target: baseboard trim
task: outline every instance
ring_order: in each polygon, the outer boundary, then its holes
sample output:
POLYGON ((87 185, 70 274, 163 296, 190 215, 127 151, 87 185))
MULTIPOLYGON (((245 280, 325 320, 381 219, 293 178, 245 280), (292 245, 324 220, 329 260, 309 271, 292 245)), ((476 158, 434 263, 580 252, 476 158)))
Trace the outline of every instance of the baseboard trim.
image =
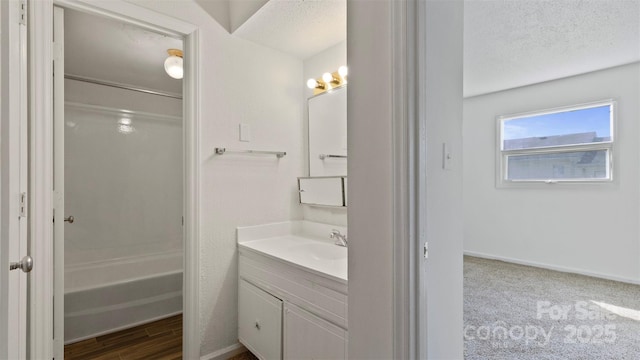
POLYGON ((248 350, 241 344, 237 343, 227 347, 208 354, 200 357, 200 360, 226 360, 231 357, 235 356, 244 352, 248 350))
POLYGON ((637 285, 640 285, 640 280, 615 276, 594 272, 568 267, 559 266, 543 263, 525 260, 477 252, 471 251, 463 251, 464 255, 469 256, 493 260, 497 260, 522 265, 530 266, 568 273, 572 273, 582 275, 615 281, 637 285))

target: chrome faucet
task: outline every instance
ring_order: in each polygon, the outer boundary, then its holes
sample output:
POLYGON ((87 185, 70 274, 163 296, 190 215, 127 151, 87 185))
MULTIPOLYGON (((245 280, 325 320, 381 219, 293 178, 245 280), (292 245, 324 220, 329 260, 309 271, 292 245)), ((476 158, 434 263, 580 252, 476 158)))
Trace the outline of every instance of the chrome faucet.
POLYGON ((348 245, 347 235, 345 234, 341 234, 339 230, 333 229, 332 229, 330 234, 330 238, 334 239, 335 238, 336 239, 335 244, 339 246, 347 247, 348 245))

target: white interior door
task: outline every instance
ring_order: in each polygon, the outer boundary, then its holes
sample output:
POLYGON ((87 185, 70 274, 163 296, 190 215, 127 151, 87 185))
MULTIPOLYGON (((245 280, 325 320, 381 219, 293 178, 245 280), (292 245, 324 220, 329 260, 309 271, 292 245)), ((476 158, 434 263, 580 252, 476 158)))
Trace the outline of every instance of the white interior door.
POLYGON ((65 157, 64 150, 64 10, 59 7, 54 7, 54 31, 53 58, 54 74, 53 109, 54 115, 53 119, 54 151, 53 190, 54 222, 53 226, 54 236, 54 301, 53 305, 54 341, 53 350, 55 359, 64 359, 64 228, 67 221, 64 204, 64 161, 65 157))
POLYGON ((0 154, 1 174, 0 180, 1 216, 0 269, 0 358, 15 359, 26 359, 27 339, 27 275, 33 263, 27 255, 27 170, 28 166, 27 143, 27 53, 26 2, 14 1, 0 1, 1 31, 2 40, 1 77, 2 81, 1 96, 0 154))

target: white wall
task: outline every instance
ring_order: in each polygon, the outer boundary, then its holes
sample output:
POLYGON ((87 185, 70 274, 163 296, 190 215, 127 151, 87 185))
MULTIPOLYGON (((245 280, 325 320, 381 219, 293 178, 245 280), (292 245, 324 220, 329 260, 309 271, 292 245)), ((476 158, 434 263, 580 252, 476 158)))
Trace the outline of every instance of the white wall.
POLYGON ((131 1, 151 9, 183 20, 198 26, 201 46, 200 116, 202 120, 200 131, 201 178, 200 183, 201 208, 200 213, 200 291, 201 355, 208 355, 237 343, 237 264, 236 227, 281 221, 302 219, 302 212, 297 202, 297 177, 304 173, 303 88, 302 61, 284 54, 230 35, 193 1, 131 1), (281 150, 288 152, 284 158, 235 155, 230 154, 219 156, 214 154, 214 147, 225 147, 233 149, 281 150), (252 142, 238 142, 238 123, 250 123, 252 142))
POLYGON ((230 0, 195 0, 202 9, 204 10, 227 31, 230 32, 230 11, 231 5, 230 0))
POLYGON ((231 33, 232 33, 236 30, 262 7, 268 0, 244 0, 240 1, 222 0, 195 0, 199 5, 201 7, 206 11, 226 30, 231 33))
POLYGON ((634 282, 640 281, 639 206, 640 202, 639 153, 640 136, 638 122, 640 115, 640 62, 600 71, 525 87, 464 99, 464 156, 465 252, 540 265, 634 282), (614 171, 615 183, 592 186, 565 185, 559 184, 525 189, 495 188, 496 148, 496 116, 612 98, 617 101, 617 135, 614 152, 614 171))
MULTIPOLYGON (((67 103, 65 110, 65 216, 75 216, 75 223, 65 225, 65 269, 112 264, 116 266, 126 258, 148 257, 155 254, 182 252, 182 232, 181 219, 183 212, 182 158, 183 160, 181 100, 75 81, 65 80, 65 100, 79 105, 67 103), (118 109, 141 111, 146 113, 124 114, 118 109), (125 117, 131 121, 131 126, 118 124, 125 117), (103 110, 84 105, 107 107, 103 110)), ((157 270, 163 272, 180 270, 173 267, 157 270)), ((135 273, 131 273, 130 278, 140 277, 135 273)))
MULTIPOLYGON (((343 41, 311 57, 304 60, 303 67, 303 74, 302 83, 305 84, 307 79, 312 78, 316 79, 322 76, 323 73, 336 71, 339 67, 347 64, 347 42, 343 41)), ((314 207, 303 204, 304 219, 306 220, 329 224, 341 226, 347 226, 347 209, 314 207)), ((313 96, 313 90, 304 86, 303 90, 304 94, 303 102, 304 102, 305 159, 309 159, 307 151, 308 147, 308 108, 308 98, 313 96)), ((304 176, 309 176, 308 161, 305 161, 306 167, 304 176)))
POLYGON ((269 1, 267 0, 254 0, 232 1, 229 0, 229 29, 232 34, 236 30, 250 18, 264 5, 269 1))
POLYGON ((349 78, 348 93, 348 136, 349 248, 348 271, 349 285, 348 312, 349 336, 349 347, 348 358, 353 359, 393 359, 393 234, 393 198, 392 126, 391 81, 391 39, 390 4, 383 1, 348 1, 346 13, 359 15, 349 17, 347 26, 349 78))

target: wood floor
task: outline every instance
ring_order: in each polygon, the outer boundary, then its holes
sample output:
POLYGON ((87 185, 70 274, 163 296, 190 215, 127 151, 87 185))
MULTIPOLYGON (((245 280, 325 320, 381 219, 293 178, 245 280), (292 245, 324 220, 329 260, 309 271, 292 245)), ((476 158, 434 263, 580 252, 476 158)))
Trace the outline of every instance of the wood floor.
MULTIPOLYGON (((65 346, 65 360, 119 360, 142 359, 167 360, 182 359, 182 314, 172 317, 109 334, 71 344, 65 346)), ((231 358, 228 360, 258 360, 255 356, 247 351, 231 358)))
POLYGON ((172 317, 109 334, 71 344, 65 346, 65 360, 71 360, 80 359, 87 360, 91 359, 96 360, 161 359, 165 360, 182 359, 182 314, 172 317))
POLYGON ((258 358, 250 352, 248 351, 246 351, 242 353, 232 357, 227 360, 258 360, 258 358))

